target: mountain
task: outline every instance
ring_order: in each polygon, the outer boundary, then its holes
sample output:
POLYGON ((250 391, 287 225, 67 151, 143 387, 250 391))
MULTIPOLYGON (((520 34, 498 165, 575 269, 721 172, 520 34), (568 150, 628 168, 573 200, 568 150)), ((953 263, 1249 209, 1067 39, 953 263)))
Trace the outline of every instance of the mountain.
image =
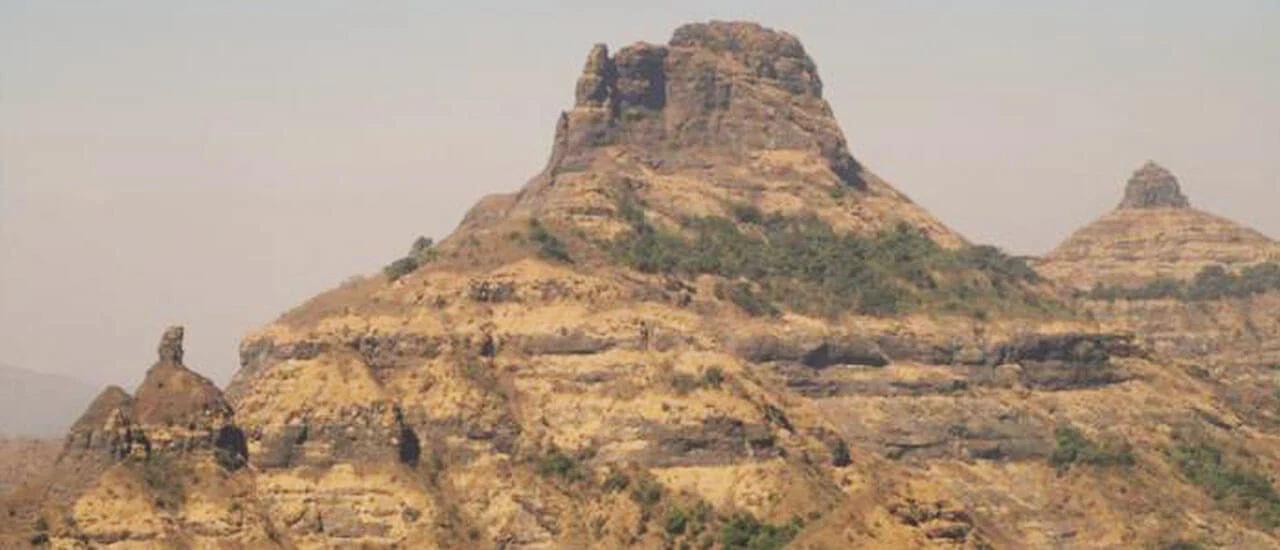
POLYGON ((558 120, 548 167, 515 193, 485 198, 442 243, 421 238, 380 273, 322 293, 247 337, 240 347, 242 367, 224 393, 182 363, 182 329, 166 331, 145 381, 132 395, 117 387, 103 391, 72 429, 53 474, 0 504, 0 530, 14 542, 69 547, 370 548, 505 548, 936 549, 1277 547, 1280 498, 1266 473, 1280 465, 1280 445, 1223 400, 1217 386, 1151 346, 1125 322, 1100 323, 1078 298, 998 248, 970 244, 855 160, 824 98, 815 64, 795 37, 750 23, 711 22, 681 26, 667 43, 591 48, 570 109, 558 120))
POLYGON ((1129 286, 1142 284, 1160 277, 1189 279, 1208 266, 1238 267, 1270 261, 1280 261, 1280 244, 1256 231, 1219 216, 1193 208, 1174 175, 1154 162, 1148 162, 1136 171, 1128 181, 1123 200, 1117 208, 1077 231, 1050 252, 1036 268, 1044 275, 1075 287, 1087 289, 1097 284, 1129 286))
POLYGON ((1236 413, 1263 432, 1272 433, 1280 423, 1280 293, 1280 243, 1234 221, 1193 209, 1172 173, 1149 161, 1130 178, 1119 208, 1079 230, 1046 256, 1039 272, 1082 290, 1088 289, 1080 306, 1093 320, 1117 330, 1130 330, 1142 336, 1149 347, 1209 383, 1209 388, 1236 413))
POLYGON ((95 389, 87 383, 67 377, 45 374, 0 364, 0 436, 46 436, 60 434, 68 428, 92 397, 95 389))

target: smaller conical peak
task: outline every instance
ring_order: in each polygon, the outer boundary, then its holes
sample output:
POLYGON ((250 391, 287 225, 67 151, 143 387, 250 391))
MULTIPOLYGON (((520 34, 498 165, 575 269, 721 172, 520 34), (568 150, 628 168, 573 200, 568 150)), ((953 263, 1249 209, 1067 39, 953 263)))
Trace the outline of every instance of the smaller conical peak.
POLYGON ((127 416, 131 401, 131 397, 119 386, 112 385, 103 390, 92 402, 86 410, 73 426, 72 431, 100 429, 106 427, 113 416, 118 413, 127 416))
POLYGON ((1188 199, 1182 192, 1177 178, 1169 171, 1153 161, 1148 161, 1132 175, 1127 184, 1124 198, 1119 207, 1123 209, 1167 208, 1188 208, 1190 204, 1188 199))
POLYGON ((168 365, 183 365, 183 351, 184 326, 169 326, 162 335, 158 349, 158 363, 168 365))

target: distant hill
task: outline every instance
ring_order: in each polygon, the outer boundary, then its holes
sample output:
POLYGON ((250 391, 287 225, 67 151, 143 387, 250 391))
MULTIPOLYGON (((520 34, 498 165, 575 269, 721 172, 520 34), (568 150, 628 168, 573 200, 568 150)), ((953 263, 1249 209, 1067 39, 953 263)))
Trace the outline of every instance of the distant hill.
POLYGON ((1119 206, 1075 232, 1048 254, 1037 268, 1040 273, 1063 284, 1080 289, 1090 289, 1099 284, 1111 286, 1139 287, 1159 278, 1190 280, 1207 267, 1222 266, 1232 271, 1260 263, 1280 261, 1280 244, 1255 230, 1228 219, 1195 208, 1182 190, 1176 176, 1154 162, 1149 162, 1133 173, 1126 186, 1124 196, 1119 206))
POLYGON ((0 364, 0 436, 27 436, 60 435, 71 425, 93 397, 98 389, 86 382, 62 376, 46 374, 0 364))

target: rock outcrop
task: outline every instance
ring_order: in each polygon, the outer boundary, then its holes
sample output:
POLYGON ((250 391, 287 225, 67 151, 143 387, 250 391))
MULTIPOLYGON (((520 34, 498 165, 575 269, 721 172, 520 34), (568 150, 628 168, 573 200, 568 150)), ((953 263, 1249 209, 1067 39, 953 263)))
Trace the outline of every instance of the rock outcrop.
POLYGON ((605 44, 594 46, 578 83, 574 109, 566 114, 557 133, 553 165, 569 166, 588 163, 594 150, 611 146, 623 146, 652 167, 671 171, 709 167, 717 160, 746 164, 754 155, 779 150, 814 152, 845 185, 865 191, 866 187, 860 176, 862 168, 852 157, 828 104, 822 99, 822 84, 815 66, 796 37, 748 23, 687 24, 676 31, 667 46, 639 44, 626 47, 611 57, 605 44))
POLYGON ((1135 172, 1126 185, 1124 198, 1118 208, 1125 209, 1158 208, 1190 208, 1189 199, 1183 194, 1176 178, 1168 170, 1152 161, 1148 162, 1135 172))

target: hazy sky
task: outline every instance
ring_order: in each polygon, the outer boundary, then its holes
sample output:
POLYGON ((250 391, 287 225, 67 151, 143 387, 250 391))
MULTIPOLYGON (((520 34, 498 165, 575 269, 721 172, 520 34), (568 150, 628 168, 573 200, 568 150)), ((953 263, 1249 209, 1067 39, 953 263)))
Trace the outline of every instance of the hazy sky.
POLYGON ((516 189, 543 166, 559 111, 571 105, 574 83, 592 43, 664 42, 682 21, 746 18, 797 34, 815 59, 855 156, 967 236, 1021 253, 1042 253, 1075 228, 1118 203, 1127 175, 1150 157, 1174 170, 1194 203, 1280 237, 1280 1, 1016 1, 700 2, 330 2, 101 2, 0 0, 0 362, 132 387, 152 361, 161 329, 172 322, 188 325, 188 363, 224 384, 237 367, 237 343, 243 334, 352 274, 372 272, 404 252, 416 235, 444 236, 478 196, 516 189))

